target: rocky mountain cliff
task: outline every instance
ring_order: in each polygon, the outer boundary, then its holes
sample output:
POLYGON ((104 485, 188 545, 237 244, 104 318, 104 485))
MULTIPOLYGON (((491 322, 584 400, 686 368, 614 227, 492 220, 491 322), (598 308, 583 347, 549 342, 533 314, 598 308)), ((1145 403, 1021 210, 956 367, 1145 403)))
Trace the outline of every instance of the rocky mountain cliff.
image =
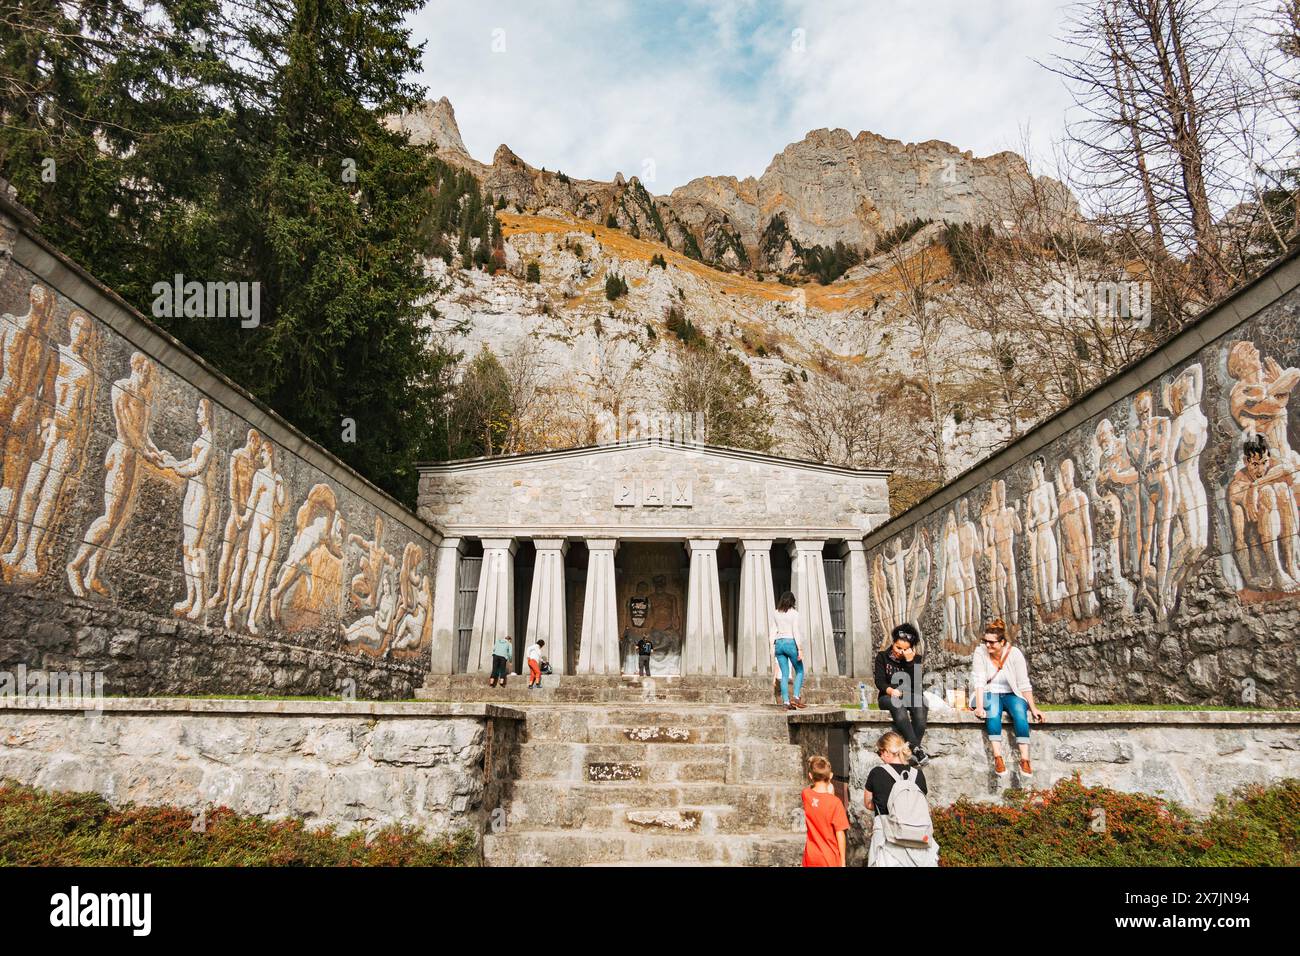
MULTIPOLYGON (((998 212, 1012 190, 1034 181, 1025 159, 1009 151, 982 158, 939 140, 910 145, 865 131, 853 136, 843 129, 814 131, 778 154, 760 177, 709 176, 695 179, 665 196, 654 196, 636 176, 626 179, 619 173, 609 182, 577 179, 530 165, 502 144, 487 165, 470 156, 462 140, 451 104, 445 97, 391 120, 417 143, 432 143, 442 159, 473 172, 487 192, 502 197, 515 212, 577 219, 619 228, 634 237, 658 241, 688 256, 728 270, 788 273, 807 269, 810 252, 842 243, 865 258, 888 232, 915 220, 961 223, 997 222, 998 212)), ((1036 185, 1063 198, 1060 207, 1078 212, 1062 184, 1042 177, 1036 185)))

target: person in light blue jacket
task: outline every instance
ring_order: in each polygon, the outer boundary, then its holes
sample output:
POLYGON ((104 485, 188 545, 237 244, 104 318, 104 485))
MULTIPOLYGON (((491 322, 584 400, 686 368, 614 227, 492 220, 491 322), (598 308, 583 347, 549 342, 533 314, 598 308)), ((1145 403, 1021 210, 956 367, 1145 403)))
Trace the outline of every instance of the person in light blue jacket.
POLYGON ((495 687, 499 678, 501 686, 505 687, 508 674, 508 664, 513 658, 513 644, 510 636, 506 635, 496 639, 493 646, 493 663, 490 681, 490 686, 495 687))

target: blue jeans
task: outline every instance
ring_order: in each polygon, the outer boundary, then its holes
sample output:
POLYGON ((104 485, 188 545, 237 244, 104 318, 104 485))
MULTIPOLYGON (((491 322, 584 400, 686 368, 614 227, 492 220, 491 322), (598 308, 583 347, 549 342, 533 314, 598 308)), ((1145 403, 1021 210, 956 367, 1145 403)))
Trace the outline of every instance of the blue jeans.
POLYGON ((787 704, 791 701, 788 685, 790 669, 794 669, 794 684, 793 697, 800 697, 804 679, 804 666, 802 661, 798 659, 798 648, 796 643, 791 637, 775 640, 775 655, 781 674, 780 685, 783 702, 787 704))
POLYGON ((1030 726, 1027 700, 1013 693, 1001 694, 986 692, 984 698, 984 705, 987 713, 986 720, 986 731, 990 738, 999 738, 1002 733, 1002 719, 1004 711, 1011 715, 1014 733, 1018 742, 1028 742, 1030 734, 1030 726))

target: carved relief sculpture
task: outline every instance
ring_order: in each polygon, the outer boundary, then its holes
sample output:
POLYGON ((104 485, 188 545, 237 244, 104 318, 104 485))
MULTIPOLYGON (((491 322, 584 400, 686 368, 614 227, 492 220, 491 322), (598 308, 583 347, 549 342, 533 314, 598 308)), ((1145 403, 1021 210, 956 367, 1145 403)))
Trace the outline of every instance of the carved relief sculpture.
POLYGON ((216 523, 217 484, 213 438, 213 414, 210 401, 205 397, 198 402, 196 417, 199 433, 192 446, 189 458, 177 461, 169 452, 162 452, 162 468, 186 483, 186 488, 182 506, 182 563, 186 586, 186 598, 173 606, 174 615, 192 620, 200 620, 205 616, 208 580, 208 547, 212 530, 216 523))
POLYGON ((61 517, 66 498, 67 478, 80 474, 93 419, 95 377, 92 371, 95 347, 95 329, 93 321, 84 311, 74 310, 69 317, 69 343, 59 346, 52 396, 51 414, 41 424, 38 442, 39 452, 27 473, 13 526, 14 544, 0 559, 8 580, 32 580, 44 576, 49 564, 48 546, 50 532, 61 517))
POLYGON ((129 376, 115 381, 110 392, 117 436, 105 455, 104 465, 104 512, 94 520, 83 536, 83 542, 67 568, 67 576, 72 592, 80 598, 91 592, 105 596, 111 596, 100 575, 101 564, 132 513, 139 470, 143 464, 160 469, 163 457, 150 435, 155 366, 143 353, 136 352, 131 355, 129 376))

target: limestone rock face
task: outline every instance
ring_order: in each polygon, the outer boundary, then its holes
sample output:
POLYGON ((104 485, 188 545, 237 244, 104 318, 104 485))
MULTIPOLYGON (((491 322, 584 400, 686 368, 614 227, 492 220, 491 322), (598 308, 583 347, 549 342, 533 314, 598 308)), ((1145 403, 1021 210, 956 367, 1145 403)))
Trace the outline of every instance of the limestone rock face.
MULTIPOLYGON (((461 139, 451 106, 445 98, 392 121, 419 142, 432 143, 444 159, 475 172, 485 189, 523 212, 575 218, 602 224, 611 220, 634 237, 660 241, 685 254, 725 269, 789 272, 802 265, 801 250, 843 243, 867 254, 887 231, 915 219, 1000 224, 997 209, 1011 190, 1026 187, 1034 181, 1025 159, 1008 151, 983 158, 936 139, 913 145, 868 132, 819 129, 783 149, 760 177, 709 176, 697 178, 664 196, 652 196, 638 178, 616 173, 610 182, 573 179, 560 172, 535 169, 503 145, 488 166, 470 158, 461 139)), ((1067 220, 1077 218, 1077 205, 1062 184, 1042 177, 1037 184, 1059 198, 1067 220)))

